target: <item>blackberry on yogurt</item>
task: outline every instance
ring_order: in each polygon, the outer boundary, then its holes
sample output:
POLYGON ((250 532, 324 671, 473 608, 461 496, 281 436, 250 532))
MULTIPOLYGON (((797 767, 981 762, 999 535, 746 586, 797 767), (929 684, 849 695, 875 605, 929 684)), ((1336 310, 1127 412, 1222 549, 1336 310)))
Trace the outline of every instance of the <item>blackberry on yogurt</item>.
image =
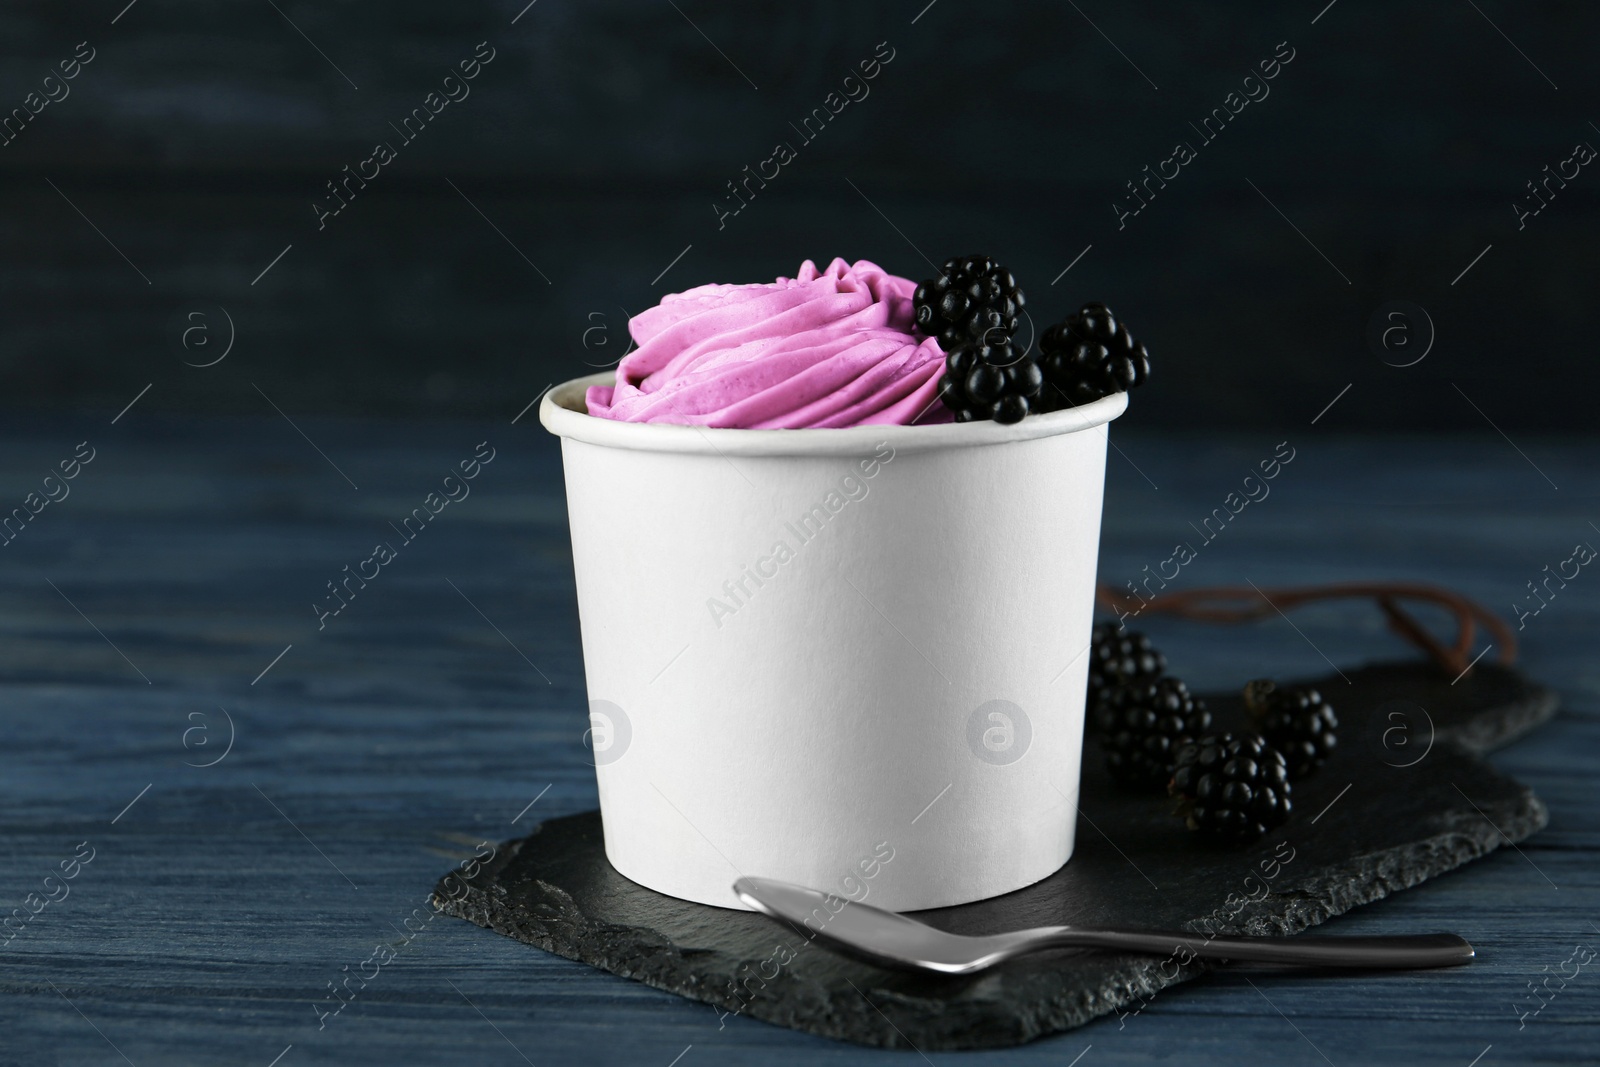
POLYGON ((1150 359, 1147 347, 1134 339, 1125 323, 1119 322, 1103 302, 1090 302, 1066 319, 1044 329, 1039 338, 1039 360, 1046 382, 1046 401, 1055 408, 1073 407, 1142 385, 1150 376, 1150 359))
POLYGON ((991 419, 1003 423, 1015 423, 1033 412, 1044 387, 1044 379, 1036 363, 1021 353, 1010 340, 995 344, 966 341, 959 344, 947 354, 945 373, 941 380, 941 397, 959 422, 991 419))
POLYGON ((913 301, 915 326, 924 335, 936 337, 947 355, 966 342, 994 345, 1009 341, 1017 327, 1026 296, 1011 272, 987 255, 975 254, 946 260, 938 277, 924 281, 914 290, 913 301))

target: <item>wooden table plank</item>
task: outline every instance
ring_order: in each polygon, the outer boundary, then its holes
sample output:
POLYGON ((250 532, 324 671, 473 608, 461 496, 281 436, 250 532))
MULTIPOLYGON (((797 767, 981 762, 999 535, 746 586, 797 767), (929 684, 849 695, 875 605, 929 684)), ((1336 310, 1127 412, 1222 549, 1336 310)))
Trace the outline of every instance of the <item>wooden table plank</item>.
MULTIPOLYGON (((535 424, 301 422, 302 429, 362 487, 354 491, 283 420, 14 423, 0 440, 0 492, 17 499, 86 436, 99 451, 66 500, 50 505, 0 557, 9 595, 0 606, 0 782, 0 878, 14 906, 84 839, 97 850, 62 902, 49 906, 0 952, 1 1063, 122 1063, 113 1045, 135 1063, 272 1063, 363 1062, 618 1063, 858 1063, 885 1055, 738 1019, 720 1030, 715 1012, 444 918, 432 920, 324 1030, 312 1004, 385 942, 452 860, 544 817, 592 808, 596 792, 581 744, 584 698, 557 449, 535 424), (322 588, 485 437, 499 450, 472 489, 320 633, 309 605, 322 588), (220 707, 233 717, 235 747, 213 767, 228 732, 220 707), (289 644, 294 646, 255 686, 250 681, 289 644)), ((1591 1058, 1600 976, 1588 968, 1521 1029, 1511 1003, 1583 944, 1600 948, 1600 817, 1586 755, 1600 747, 1593 651, 1600 623, 1586 573, 1526 625, 1525 666, 1568 700, 1555 723, 1494 757, 1548 802, 1551 827, 1526 845, 1339 920, 1340 933, 1454 927, 1481 947, 1477 965, 1447 974, 1336 977, 1237 970, 1164 993, 1139 1015, 962 1062, 1051 1063, 1149 1063, 1472 1062, 1570 1062, 1591 1058)), ((1268 499, 1249 508, 1184 571, 1182 583, 1289 583, 1384 576, 1439 580, 1502 608, 1593 529, 1593 444, 1523 441, 1559 493, 1502 441, 1354 440, 1308 435, 1268 499)), ((1276 441, 1145 437, 1117 432, 1109 478, 1102 578, 1122 581, 1165 556, 1276 441)), ((1279 620, 1234 630, 1165 622, 1148 627, 1196 687, 1236 684, 1257 673, 1316 673, 1327 665, 1394 654, 1373 609, 1333 604, 1296 615, 1305 639, 1279 620)))

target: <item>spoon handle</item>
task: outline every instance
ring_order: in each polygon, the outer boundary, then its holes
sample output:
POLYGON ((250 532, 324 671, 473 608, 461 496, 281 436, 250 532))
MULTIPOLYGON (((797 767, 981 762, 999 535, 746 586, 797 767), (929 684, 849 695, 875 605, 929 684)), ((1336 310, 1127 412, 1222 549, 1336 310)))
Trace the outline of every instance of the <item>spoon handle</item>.
POLYGON ((1254 937, 1222 936, 1207 938, 1188 935, 1134 930, 1089 930, 1065 928, 1053 938, 1054 944, 1169 955, 1186 950, 1200 957, 1309 966, 1404 969, 1462 965, 1470 962, 1476 953, 1470 943, 1455 934, 1444 933, 1404 936, 1340 937, 1254 937))

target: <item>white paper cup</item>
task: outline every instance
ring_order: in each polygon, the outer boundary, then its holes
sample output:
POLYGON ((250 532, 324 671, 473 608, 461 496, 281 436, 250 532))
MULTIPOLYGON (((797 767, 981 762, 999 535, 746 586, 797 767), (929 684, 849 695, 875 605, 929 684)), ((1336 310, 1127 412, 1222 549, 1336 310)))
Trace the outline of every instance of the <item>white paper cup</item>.
POLYGON ((950 906, 1003 894, 1046 878, 1070 858, 1074 839, 1108 423, 1125 409, 1126 394, 1020 422, 763 431, 622 423, 585 414, 584 388, 613 380, 606 374, 564 383, 545 396, 539 418, 562 444, 596 772, 608 859, 623 876, 661 893, 718 906, 742 909, 730 886, 741 875, 779 878, 897 910, 950 906))

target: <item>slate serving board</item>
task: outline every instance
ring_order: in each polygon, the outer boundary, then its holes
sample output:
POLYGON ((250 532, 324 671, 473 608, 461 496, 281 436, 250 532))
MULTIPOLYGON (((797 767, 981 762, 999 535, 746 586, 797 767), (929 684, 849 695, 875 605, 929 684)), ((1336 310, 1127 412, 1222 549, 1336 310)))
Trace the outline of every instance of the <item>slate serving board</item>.
MULTIPOLYGON (((976 934, 1063 923, 1181 928, 1207 933, 1291 934, 1447 871, 1543 828, 1546 808, 1526 787, 1493 769, 1480 757, 1549 719, 1557 706, 1556 694, 1507 668, 1483 663, 1455 684, 1428 663, 1381 663, 1314 681, 1334 702, 1341 719, 1341 746, 1318 774, 1295 789, 1296 811, 1286 826, 1253 845, 1230 848, 1205 845, 1185 830, 1162 799, 1122 791, 1107 778, 1093 743, 1086 747, 1079 830, 1074 858, 1048 880, 999 898, 918 915, 947 931, 976 934)), ((763 916, 708 907, 657 894, 618 875, 605 859, 598 811, 545 821, 526 838, 506 843, 464 886, 442 879, 434 894, 439 909, 560 955, 745 1016, 870 1046, 947 1050, 1012 1046, 1113 1013, 1136 1013, 1161 990, 1216 965, 1204 962, 1066 949, 1019 959, 972 977, 944 977, 882 968, 807 940, 763 916)), ((1237 695, 1206 695, 1222 728, 1243 722, 1237 695)))

